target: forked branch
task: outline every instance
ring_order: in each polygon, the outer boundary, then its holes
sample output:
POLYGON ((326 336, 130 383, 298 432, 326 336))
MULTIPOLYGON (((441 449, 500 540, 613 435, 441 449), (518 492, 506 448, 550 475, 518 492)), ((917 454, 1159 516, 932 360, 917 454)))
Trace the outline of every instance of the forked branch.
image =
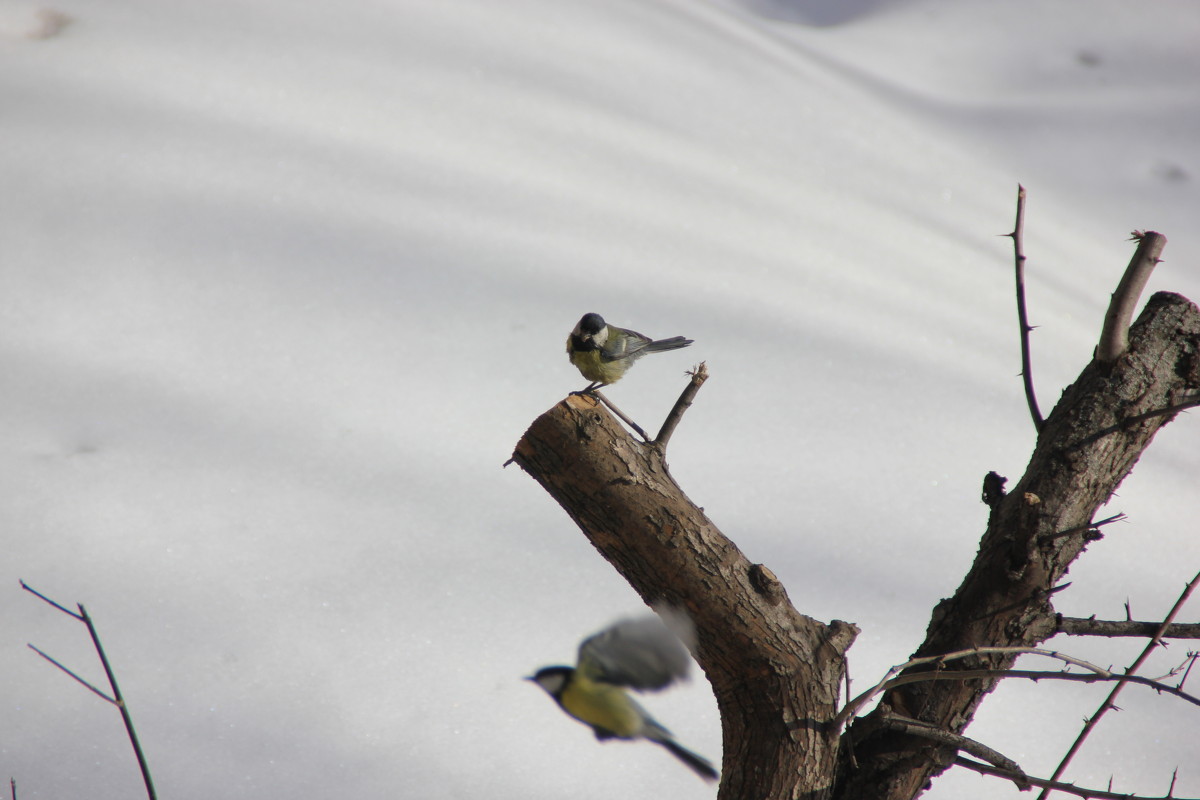
POLYGON ((101 662, 112 691, 110 696, 74 672, 33 645, 27 645, 34 651, 68 675, 108 702, 117 707, 123 720, 138 763, 149 798, 155 800, 156 794, 148 766, 136 734, 131 716, 117 683, 115 675, 104 651, 93 622, 82 604, 77 604, 78 613, 72 611, 34 589, 21 580, 20 586, 48 604, 85 625, 101 662))
MULTIPOLYGON (((1166 631, 1189 598, 1200 579, 1199 572, 1186 586, 1154 635, 1144 649, 1093 715, 1087 718, 1082 730, 1051 776, 1052 781, 1059 778, 1090 733, 1109 710, 1114 707, 1115 700, 1127 682, 1142 682, 1134 675, 1161 641, 1166 631)), ((1038 800, 1045 800, 1052 789, 1046 788, 1040 794, 1038 800)))
POLYGON ((892 689, 913 684, 934 681, 961 681, 985 678, 1024 678, 1036 681, 1045 679, 1084 682, 1117 681, 1121 683, 1134 682, 1181 698, 1200 707, 1200 699, 1163 682, 1127 673, 1117 673, 1085 660, 1057 651, 1031 647, 979 647, 938 656, 915 658, 891 668, 877 684, 849 701, 831 722, 832 729, 837 730, 874 698, 892 689), (943 670, 941 666, 948 662, 989 655, 1036 655, 1050 658, 1088 671, 1083 673, 1054 671, 999 669, 973 669, 943 670), (916 667, 934 666, 931 671, 909 671, 916 667))

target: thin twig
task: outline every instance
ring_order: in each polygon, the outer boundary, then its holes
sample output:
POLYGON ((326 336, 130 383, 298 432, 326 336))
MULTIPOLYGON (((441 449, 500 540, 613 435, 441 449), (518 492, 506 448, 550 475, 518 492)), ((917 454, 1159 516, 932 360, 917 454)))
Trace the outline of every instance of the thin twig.
POLYGON ((148 766, 136 734, 131 716, 117 683, 115 675, 104 651, 94 624, 82 604, 77 604, 78 613, 72 611, 30 587, 21 580, 20 586, 55 608, 85 624, 113 692, 110 697, 66 667, 33 645, 27 645, 34 651, 98 695, 118 708, 123 720, 142 774, 149 800, 156 800, 156 794, 148 766))
POLYGON ((1077 526, 1050 534, 1046 534, 1038 538, 1039 544, 1046 544, 1071 535, 1077 533, 1091 531, 1107 525, 1127 519, 1127 515, 1122 512, 1099 521, 1077 526))
POLYGON ((1112 298, 1106 314, 1095 360, 1102 365, 1112 365, 1128 348, 1128 330, 1132 321, 1135 308, 1155 266, 1161 261, 1160 256, 1167 241, 1165 236, 1154 231, 1134 232, 1133 238, 1138 241, 1138 246, 1112 298))
POLYGON ((708 374, 705 362, 701 362, 695 369, 688 373, 692 378, 681 394, 665 420, 653 444, 665 451, 668 442, 686 410, 690 407, 699 389, 708 378, 708 374))
MULTIPOLYGON (((1093 790, 1080 787, 1071 784, 1028 776, 1024 777, 1030 784, 1075 795, 1079 797, 1098 800, 1189 800, 1185 798, 1176 798, 1169 795, 1159 798, 1153 798, 1125 793, 1115 793, 1111 791, 1093 790)), ((960 757, 956 757, 954 764, 975 771, 981 774, 990 775, 1016 781, 1018 776, 1008 771, 960 757)))
POLYGON ((830 723, 831 730, 837 730, 874 697, 899 686, 928 681, 964 680, 998 678, 1023 678, 1035 681, 1045 679, 1084 682, 1111 681, 1125 681, 1141 684, 1178 697, 1199 706, 1200 699, 1162 682, 1126 673, 1116 673, 1090 662, 1057 651, 1028 647, 981 647, 935 656, 916 658, 891 668, 877 684, 849 701, 830 723), (1040 655, 1088 670, 1088 673, 1075 673, 1031 670, 983 669, 914 672, 892 677, 911 668, 984 655, 1040 655))
POLYGON ((48 604, 66 614, 82 622, 83 620, 78 613, 72 611, 29 586, 20 578, 19 583, 22 589, 36 596, 48 604))
POLYGON ((105 693, 100 689, 31 643, 27 643, 27 646, 47 661, 107 702, 116 705, 116 700, 105 693))
MULTIPOLYGON (((915 658, 890 668, 879 682, 866 691, 851 699, 831 722, 831 729, 837 730, 872 698, 886 691, 895 675, 912 668, 975 656, 1032 654, 1041 655, 1077 665, 1093 671, 1106 672, 1103 668, 1078 659, 1054 651, 1025 647, 985 647, 957 651, 941 655, 915 658)), ((932 680, 933 673, 923 672, 916 675, 924 676, 919 680, 932 680)))
POLYGON ((634 422, 602 394, 597 390, 594 389, 589 393, 598 399, 611 411, 638 434, 645 441, 649 441, 648 437, 641 427, 634 422))
POLYGON ((1197 658, 1200 658, 1200 653, 1196 652, 1189 652, 1187 666, 1179 682, 1178 686, 1181 688, 1189 677, 1192 669, 1196 662, 1197 658))
POLYGON ((137 759, 150 800, 155 800, 156 795, 149 769, 138 739, 131 716, 118 686, 115 675, 106 656, 93 623, 82 604, 78 604, 80 615, 85 623, 110 684, 116 704, 120 712, 137 759))
MULTIPOLYGON (((1134 675, 1153 651, 1159 644, 1165 632, 1169 628, 1175 617, 1189 598, 1196 585, 1200 580, 1199 572, 1187 585, 1161 624, 1158 630, 1135 661, 1127 670, 1094 714, 1087 719, 1080 733, 1049 779, 1056 780, 1060 777, 1088 736, 1108 710, 1113 707, 1116 698, 1128 682, 1144 682, 1134 675)), ((1047 787, 1039 795, 1038 800, 1046 800, 1051 790, 1047 787)))
POLYGON ((968 753, 1012 774, 1014 782, 1021 791, 1029 790, 1031 785, 1025 773, 1015 761, 978 741, 917 720, 889 713, 884 715, 881 720, 883 727, 934 741, 951 746, 960 751, 968 753))
POLYGON ((1053 587, 1049 590, 1041 589, 1035 589, 1029 597, 990 611, 969 620, 973 622, 991 618, 1015 609, 1023 607, 1033 602, 1039 602, 1047 599, 1053 595, 1063 591, 1071 586, 1073 582, 1069 582, 1053 587))
POLYGON ((1044 680, 1058 680, 1087 683, 1106 682, 1133 683, 1149 687, 1158 692, 1172 695, 1200 707, 1200 698, 1161 681, 1140 676, 1105 671, 1084 673, 1056 671, 999 669, 974 669, 915 673, 899 676, 885 684, 884 691, 910 684, 931 681, 959 681, 983 679, 1022 678, 1035 681, 1044 680))
MULTIPOLYGON (((1099 620, 1092 618, 1082 618, 1060 617, 1057 622, 1056 633, 1079 636, 1125 637, 1154 637, 1162 627, 1160 622, 1099 620)), ((1161 638, 1200 639, 1200 623, 1173 623, 1161 634, 1161 638)))
POLYGON ((1117 423, 1101 429, 1064 448, 1063 452, 1068 453, 1091 444, 1109 435, 1128 429, 1132 426, 1151 418, 1176 413, 1200 406, 1200 397, 1196 397, 1162 408, 1149 411, 1122 419, 1117 423))
POLYGON ((1024 186, 1018 185, 1016 218, 1013 232, 1005 235, 1013 239, 1016 283, 1016 297, 1020 334, 1022 369, 1021 373, 1028 405, 1035 428, 1040 433, 1044 426, 1044 419, 1039 409, 1035 393, 1032 377, 1029 335, 1033 328, 1029 325, 1025 297, 1025 266, 1026 258, 1024 254, 1023 235, 1026 195, 1024 186))

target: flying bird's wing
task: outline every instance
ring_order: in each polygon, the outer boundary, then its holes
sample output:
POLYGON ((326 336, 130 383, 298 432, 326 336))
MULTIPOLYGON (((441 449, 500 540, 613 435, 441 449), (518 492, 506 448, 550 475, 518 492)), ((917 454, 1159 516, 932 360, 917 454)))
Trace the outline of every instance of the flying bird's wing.
POLYGON ((687 675, 690 665, 690 656, 678 637, 655 615, 621 620, 583 641, 579 649, 578 669, 591 680, 643 690, 659 690, 687 675))

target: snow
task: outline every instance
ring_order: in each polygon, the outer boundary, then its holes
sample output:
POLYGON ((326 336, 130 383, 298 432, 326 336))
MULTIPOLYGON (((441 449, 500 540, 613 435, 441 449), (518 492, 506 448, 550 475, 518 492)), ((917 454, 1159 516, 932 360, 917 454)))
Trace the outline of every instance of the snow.
MULTIPOLYGON (((645 360, 608 395, 647 429, 659 423, 697 360, 713 373, 671 444, 672 474, 745 553, 778 573, 801 612, 860 624, 850 672, 862 688, 918 645, 934 603, 958 586, 987 519, 978 491, 987 470, 1018 479, 1034 442, 1020 383, 1009 240, 1018 181, 1029 189, 1026 243, 1036 382, 1046 410, 1091 355, 1107 300, 1132 252, 1129 230, 1159 229, 1171 240, 1149 288, 1199 298, 1200 9, 1192 3, 719 0, 232 2, 0 3, 0 7, 0 325, 0 517, 5 535, 0 623, 0 761, 24 798, 137 797, 141 781, 117 713, 24 647, 30 641, 97 682, 104 680, 83 628, 19 589, 18 577, 63 603, 83 602, 98 624, 163 797, 703 797, 715 792, 649 744, 599 743, 520 677, 572 657, 578 640, 641 604, 552 501, 516 467, 500 468, 528 423, 583 382, 561 353, 566 333, 586 310, 654 336, 688 335, 694 347, 645 360)), ((1070 615, 1161 617, 1195 571, 1200 427, 1186 414, 1164 430, 1106 511, 1130 514, 1077 562, 1057 608, 1070 615)), ((1065 775, 1083 785, 1162 794, 1178 765, 1177 796, 1200 794, 1191 706, 1131 686, 1065 775)), ((987 700, 970 735, 1047 775, 1108 688, 1006 685, 987 700)), ((719 759, 721 724, 703 678, 645 703, 690 749, 719 759)), ((927 797, 1016 797, 1012 785, 956 771, 938 780, 927 797)), ((1140 642, 1054 642, 1106 665, 1132 662, 1140 642)), ((1154 660, 1149 675, 1183 659, 1184 642, 1154 660)))

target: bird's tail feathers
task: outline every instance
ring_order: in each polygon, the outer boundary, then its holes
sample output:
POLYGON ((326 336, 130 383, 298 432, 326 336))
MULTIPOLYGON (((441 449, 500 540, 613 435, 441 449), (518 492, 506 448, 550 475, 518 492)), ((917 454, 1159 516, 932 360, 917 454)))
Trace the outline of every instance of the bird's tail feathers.
POLYGON ((708 781, 716 781, 720 775, 710 762, 704 758, 680 745, 671 738, 665 736, 651 740, 664 747, 704 779, 708 781))
POLYGON ((667 351, 682 348, 690 345, 695 341, 681 336, 670 338, 651 342, 644 347, 645 352, 656 352, 667 351))

